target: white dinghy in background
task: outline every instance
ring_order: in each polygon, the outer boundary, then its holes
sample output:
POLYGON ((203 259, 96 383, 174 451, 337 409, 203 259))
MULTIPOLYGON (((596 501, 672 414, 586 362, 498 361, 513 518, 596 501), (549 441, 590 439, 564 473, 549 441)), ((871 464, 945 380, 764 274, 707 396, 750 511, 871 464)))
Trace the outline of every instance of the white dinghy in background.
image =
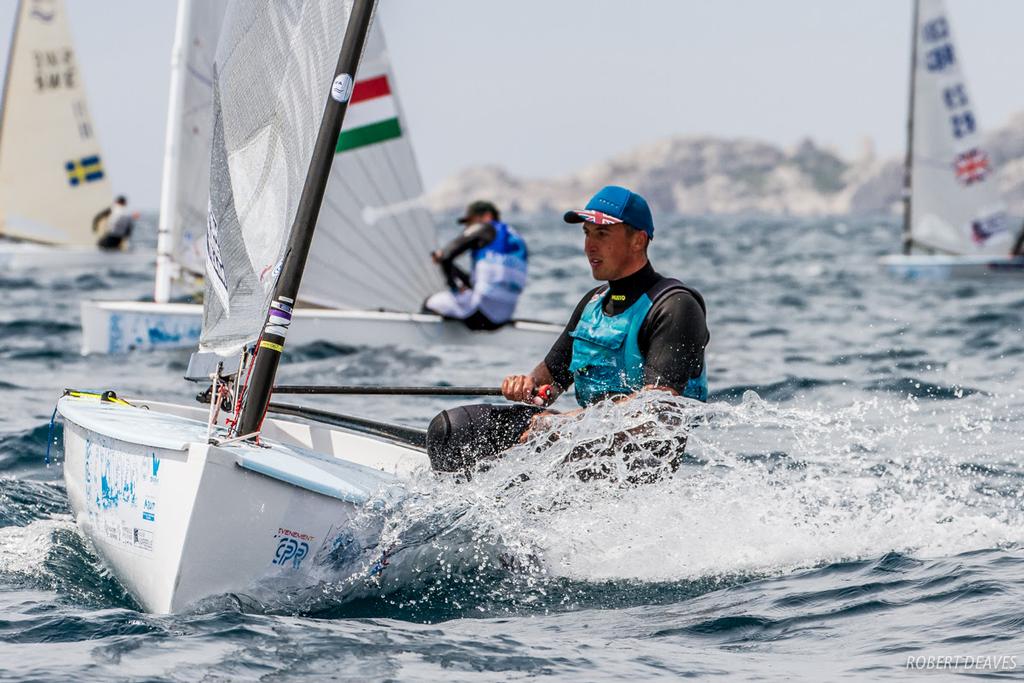
MULTIPOLYGON (((420 202, 423 189, 381 28, 375 21, 357 76, 351 106, 340 138, 307 266, 300 307, 292 332, 299 343, 321 340, 348 346, 417 346, 426 343, 486 345, 544 350, 561 331, 561 326, 537 321, 515 321, 496 331, 470 331, 460 322, 420 312, 424 299, 445 285, 430 257, 438 242, 433 218, 420 202)), ((202 306, 170 302, 173 293, 190 294, 204 270, 212 107, 213 54, 224 11, 224 0, 180 0, 172 73, 154 301, 86 301, 81 304, 82 354, 109 354, 172 348, 195 348, 202 325, 202 306)))
POLYGON ((906 278, 934 280, 971 277, 1024 278, 1024 257, 1010 257, 1013 228, 995 182, 992 160, 983 148, 975 107, 969 98, 961 67, 962 53, 955 48, 950 23, 943 0, 915 0, 907 154, 904 179, 904 254, 883 256, 879 262, 889 273, 906 278))
POLYGON ((95 246, 99 236, 92 231, 93 217, 112 202, 113 197, 92 119, 63 0, 21 0, 18 4, 4 84, 0 134, 0 269, 100 267, 143 262, 153 255, 136 251, 104 251, 95 246))
MULTIPOLYGON (((412 348, 428 345, 471 345, 511 349, 518 353, 524 349, 546 350, 562 330, 560 326, 540 321, 516 320, 494 331, 469 331, 461 322, 447 320, 435 314, 312 308, 297 308, 294 312, 290 334, 291 343, 302 344, 323 341, 342 346, 367 347, 390 346, 412 348)), ((118 354, 141 350, 152 350, 196 346, 202 327, 202 306, 197 304, 121 302, 83 302, 81 309, 83 331, 81 349, 82 354, 118 354)))
POLYGON ((1024 278, 1024 257, 998 256, 975 256, 911 254, 912 255, 891 255, 880 258, 880 262, 887 271, 896 276, 907 279, 933 281, 982 278, 997 280, 1015 280, 1024 278))
POLYGON ((0 271, 23 271, 35 269, 43 269, 51 271, 69 268, 86 270, 101 269, 115 269, 121 267, 137 268, 153 258, 152 254, 133 248, 107 251, 87 246, 53 246, 37 243, 13 240, 0 240, 0 271))
POLYGON ((210 230, 202 350, 226 355, 243 347, 254 355, 227 397, 215 381, 211 409, 65 395, 57 404, 65 426, 64 475, 75 520, 107 568, 146 611, 181 611, 207 597, 225 593, 261 595, 261 588, 286 591, 306 587, 318 580, 311 572, 356 510, 415 468, 427 464, 422 431, 400 427, 375 433, 264 418, 290 318, 284 300, 294 299, 336 142, 373 9, 373 0, 308 0, 299 6, 237 0, 228 6, 217 56, 210 196, 210 230), (224 398, 234 407, 229 431, 215 413, 224 398), (261 277, 278 263, 274 278, 261 277))

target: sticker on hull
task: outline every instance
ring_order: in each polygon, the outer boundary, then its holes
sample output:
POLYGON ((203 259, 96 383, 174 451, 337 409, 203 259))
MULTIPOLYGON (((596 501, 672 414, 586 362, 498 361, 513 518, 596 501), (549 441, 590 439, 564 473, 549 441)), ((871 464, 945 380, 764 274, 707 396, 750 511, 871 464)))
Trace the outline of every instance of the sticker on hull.
POLYGON ((315 537, 307 534, 283 528, 279 528, 274 538, 277 542, 272 562, 275 565, 299 569, 303 560, 309 553, 309 542, 313 541, 315 537))
POLYGON ((154 453, 126 453, 113 448, 103 441, 86 440, 84 448, 84 487, 86 512, 92 526, 102 539, 114 545, 131 548, 148 553, 154 548, 156 512, 159 488, 160 459, 154 453))

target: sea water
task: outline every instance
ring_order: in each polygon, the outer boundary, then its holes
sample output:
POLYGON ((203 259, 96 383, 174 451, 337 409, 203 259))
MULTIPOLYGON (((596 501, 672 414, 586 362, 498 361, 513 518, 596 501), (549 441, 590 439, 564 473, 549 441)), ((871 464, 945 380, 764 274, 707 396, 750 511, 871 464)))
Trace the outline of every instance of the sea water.
MULTIPOLYGON (((384 492, 355 520, 349 535, 317 569, 320 585, 294 593, 218 596, 186 615, 143 614, 96 558, 71 519, 61 475, 60 426, 48 429, 54 403, 64 386, 190 402, 198 389, 181 381, 187 350, 118 357, 79 357, 78 301, 89 298, 144 298, 152 286, 150 269, 3 273, 0 284, 0 679, 182 680, 389 679, 501 680, 550 676, 584 681, 711 676, 727 679, 934 679, 957 673, 1019 677, 1024 667, 1024 469, 1021 465, 1024 409, 1019 367, 1024 357, 1024 288, 1019 284, 979 282, 919 283, 893 280, 879 272, 874 259, 899 244, 897 221, 885 219, 662 218, 650 253, 656 269, 701 289, 709 305, 711 401, 705 406, 661 395, 553 421, 472 479, 419 472, 397 496, 384 492), (690 439, 678 468, 639 486, 630 462, 669 443, 686 428, 690 439), (597 463, 579 455, 583 443, 607 454, 597 463), (624 443, 610 440, 611 429, 633 428, 624 443), (51 466, 43 462, 52 439, 51 466)), ((289 350, 280 378, 286 382, 497 385, 505 373, 531 369, 545 349, 347 348, 324 342, 289 350)), ((581 232, 548 215, 517 219, 531 247, 531 280, 518 314, 561 322, 592 283, 581 249, 581 232)), ((421 426, 454 400, 381 397, 316 399, 316 406, 421 426)))

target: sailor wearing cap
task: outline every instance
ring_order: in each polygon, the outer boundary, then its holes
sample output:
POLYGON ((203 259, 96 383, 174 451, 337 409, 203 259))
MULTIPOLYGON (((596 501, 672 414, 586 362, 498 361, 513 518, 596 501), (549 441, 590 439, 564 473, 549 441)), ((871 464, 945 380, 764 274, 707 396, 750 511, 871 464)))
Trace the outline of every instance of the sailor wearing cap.
POLYGON ((566 212, 564 222, 583 225, 584 250, 594 278, 606 282, 591 290, 580 300, 563 332, 542 362, 528 374, 505 377, 501 393, 516 406, 474 405, 444 411, 433 420, 428 431, 427 446, 434 470, 452 471, 473 468, 480 458, 496 455, 524 438, 538 416, 553 414, 543 408, 574 383, 580 411, 606 398, 627 399, 644 389, 659 389, 705 402, 708 390, 704 351, 709 340, 705 302, 698 290, 655 272, 647 256, 655 229, 649 206, 643 197, 623 187, 607 186, 597 193, 583 209, 566 212))
POLYGON ((440 250, 433 252, 432 259, 441 266, 449 288, 430 296, 423 305, 426 310, 450 318, 461 320, 472 330, 494 330, 511 320, 519 297, 526 285, 527 271, 527 251, 525 241, 512 227, 500 221, 499 211, 490 201, 475 201, 468 206, 465 215, 457 221, 466 226, 462 233, 440 250), (471 251, 472 271, 469 275, 454 263, 454 259, 466 251, 471 251))

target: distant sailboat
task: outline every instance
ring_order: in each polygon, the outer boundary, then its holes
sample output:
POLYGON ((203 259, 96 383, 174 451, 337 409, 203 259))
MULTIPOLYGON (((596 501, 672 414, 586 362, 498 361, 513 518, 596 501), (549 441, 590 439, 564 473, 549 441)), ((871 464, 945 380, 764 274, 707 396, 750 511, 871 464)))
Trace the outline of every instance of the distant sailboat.
MULTIPOLYGON (((535 321, 515 321, 495 331, 470 331, 460 322, 418 312, 425 298, 445 285, 429 255, 438 245, 435 223, 420 201, 423 188, 378 18, 370 31, 354 89, 352 105, 337 145, 319 224, 306 268, 302 302, 308 306, 296 309, 292 340, 301 343, 323 340, 353 346, 447 344, 490 344, 516 348, 549 345, 561 331, 561 326, 535 321)), ((213 52, 224 11, 224 1, 180 0, 169 115, 157 275, 154 302, 92 301, 82 302, 83 354, 196 347, 202 326, 202 306, 169 301, 175 284, 188 286, 205 269, 208 190, 203 184, 209 177, 213 52)), ((276 264, 266 262, 253 278, 258 281, 273 275, 276 264)))
POLYGON ((915 0, 907 151, 904 186, 904 254, 885 256, 880 261, 889 272, 906 277, 937 279, 984 276, 1024 276, 1024 259, 1008 257, 1011 244, 1010 222, 995 182, 991 158, 983 148, 978 120, 961 71, 961 54, 955 47, 944 0, 915 0))
POLYGON ((63 0, 21 0, 18 4, 5 77, 0 128, 0 236, 8 239, 0 241, 0 267, 87 265, 124 261, 129 255, 119 252, 103 252, 94 246, 99 236, 92 231, 92 220, 97 213, 112 203, 112 192, 86 98, 81 69, 73 45, 63 0))

